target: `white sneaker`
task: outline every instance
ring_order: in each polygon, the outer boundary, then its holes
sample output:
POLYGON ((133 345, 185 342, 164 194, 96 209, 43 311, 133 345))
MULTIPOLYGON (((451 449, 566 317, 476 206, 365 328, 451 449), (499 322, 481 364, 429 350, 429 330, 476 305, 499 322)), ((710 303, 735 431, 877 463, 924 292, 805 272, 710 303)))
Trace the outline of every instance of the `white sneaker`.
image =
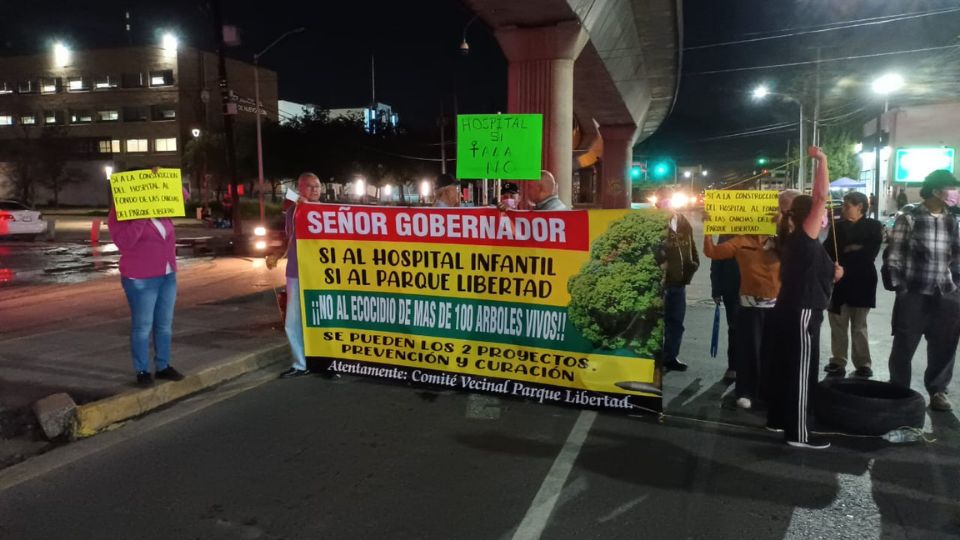
POLYGON ((738 408, 745 409, 751 409, 752 403, 750 399, 745 397, 741 397, 736 400, 736 404, 738 408))

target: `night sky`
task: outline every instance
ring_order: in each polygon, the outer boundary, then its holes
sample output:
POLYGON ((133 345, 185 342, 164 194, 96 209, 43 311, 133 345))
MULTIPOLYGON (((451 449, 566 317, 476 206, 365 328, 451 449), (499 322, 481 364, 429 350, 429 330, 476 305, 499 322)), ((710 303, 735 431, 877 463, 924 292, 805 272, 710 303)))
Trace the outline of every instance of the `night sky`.
MULTIPOLYGON (((682 162, 717 164, 755 154, 782 154, 796 125, 777 128, 778 123, 795 122, 796 106, 772 100, 760 105, 752 102, 748 92, 760 81, 779 91, 812 97, 815 65, 707 74, 703 72, 815 60, 818 46, 824 59, 959 44, 960 11, 883 24, 865 24, 869 18, 960 7, 955 0, 738 0, 734 1, 688 0, 684 2, 685 32, 682 85, 673 113, 657 133, 638 147, 638 152, 670 154, 682 162), (729 41, 760 38, 781 33, 797 34, 786 38, 699 49, 695 47, 729 41), (857 19, 862 26, 827 32, 812 32, 830 25, 857 19), (763 136, 738 137, 741 132, 771 127, 775 130, 763 136)), ((308 32, 289 38, 262 59, 262 64, 279 72, 281 98, 328 107, 360 106, 370 101, 370 54, 376 57, 377 100, 394 106, 404 124, 416 130, 432 129, 442 101, 451 109, 455 95, 461 112, 497 112, 506 106, 506 63, 489 30, 479 20, 469 28, 470 56, 461 56, 456 50, 471 13, 456 0, 365 1, 305 3, 279 0, 268 2, 224 1, 224 20, 241 28, 243 44, 228 54, 246 60, 288 29, 306 25, 308 32)), ((0 56, 47 50, 55 37, 77 48, 120 46, 128 40, 123 30, 123 11, 128 7, 134 16, 134 43, 157 43, 159 29, 174 29, 186 44, 212 49, 212 23, 195 1, 140 2, 108 0, 93 2, 15 2, 3 0, 5 15, 0 22, 0 56)), ((939 101, 956 97, 960 89, 960 48, 821 64, 824 117, 855 124, 874 115, 877 105, 869 90, 869 80, 882 71, 899 70, 909 80, 909 86, 897 99, 902 103, 939 101)))

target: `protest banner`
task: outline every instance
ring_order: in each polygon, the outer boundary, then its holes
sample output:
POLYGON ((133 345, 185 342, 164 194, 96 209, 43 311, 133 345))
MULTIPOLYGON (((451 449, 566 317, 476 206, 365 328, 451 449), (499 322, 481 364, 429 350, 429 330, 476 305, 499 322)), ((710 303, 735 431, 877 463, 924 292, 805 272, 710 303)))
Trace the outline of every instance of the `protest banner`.
POLYGON ((398 208, 302 204, 296 216, 298 260, 306 354, 313 364, 326 363, 336 372, 370 376, 561 403, 629 411, 639 406, 660 410, 660 379, 653 363, 661 348, 663 330, 661 272, 655 256, 663 241, 668 217, 656 210, 633 212, 622 210, 502 213, 494 209, 398 208))
POLYGON ((183 192, 180 169, 167 169, 161 168, 154 170, 141 170, 113 173, 110 178, 111 191, 118 221, 167 217, 181 217, 185 215, 183 192))
POLYGON ((540 180, 543 132, 543 116, 539 114, 494 114, 490 115, 457 115, 457 178, 464 179, 540 180))
POLYGON ((747 234, 770 235, 776 234, 776 225, 772 219, 779 213, 778 192, 774 190, 706 190, 704 197, 704 211, 709 218, 704 224, 704 234, 747 234))

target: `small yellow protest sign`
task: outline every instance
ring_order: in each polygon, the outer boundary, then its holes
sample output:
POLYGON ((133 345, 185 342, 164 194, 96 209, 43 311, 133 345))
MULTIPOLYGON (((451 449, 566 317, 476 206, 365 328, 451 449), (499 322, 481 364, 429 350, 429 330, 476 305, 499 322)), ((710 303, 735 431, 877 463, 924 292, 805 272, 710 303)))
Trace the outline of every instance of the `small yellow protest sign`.
POLYGON ((776 226, 773 219, 779 211, 777 190, 706 190, 704 198, 704 210, 709 219, 704 222, 704 234, 747 234, 772 235, 776 233, 776 226))
POLYGON ((118 221, 166 217, 181 217, 185 215, 183 192, 180 169, 172 168, 166 169, 160 168, 153 170, 138 170, 112 174, 110 178, 111 190, 118 221))

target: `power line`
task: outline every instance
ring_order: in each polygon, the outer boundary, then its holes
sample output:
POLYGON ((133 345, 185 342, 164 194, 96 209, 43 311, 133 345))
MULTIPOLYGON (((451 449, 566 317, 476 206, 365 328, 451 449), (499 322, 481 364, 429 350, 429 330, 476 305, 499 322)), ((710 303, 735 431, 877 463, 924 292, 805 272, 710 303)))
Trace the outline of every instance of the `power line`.
POLYGON ((822 63, 828 63, 879 57, 903 54, 912 54, 917 53, 960 48, 960 44, 952 45, 886 52, 824 59, 819 60, 805 61, 757 66, 722 69, 687 73, 686 75, 706 75, 735 72, 792 67, 822 63))
POLYGON ((689 51, 733 45, 742 44, 807 35, 868 26, 872 26, 948 13, 959 12, 960 8, 944 8, 944 9, 922 12, 915 12, 898 15, 884 16, 833 23, 819 27, 806 27, 813 29, 806 30, 790 31, 791 29, 780 30, 787 32, 782 34, 701 45, 688 47, 683 50, 689 51))

